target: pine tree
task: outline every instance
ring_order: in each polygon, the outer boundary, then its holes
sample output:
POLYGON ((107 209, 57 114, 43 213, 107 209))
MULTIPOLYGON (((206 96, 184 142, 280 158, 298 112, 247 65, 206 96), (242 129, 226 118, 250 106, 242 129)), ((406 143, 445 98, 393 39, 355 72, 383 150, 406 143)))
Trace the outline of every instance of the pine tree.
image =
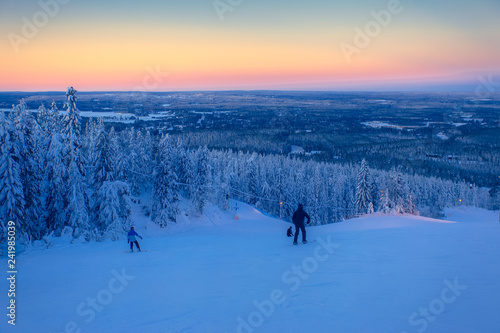
POLYGON ((362 213, 366 213, 369 206, 372 200, 371 195, 371 189, 370 187, 371 183, 370 174, 367 163, 365 159, 363 159, 361 165, 360 169, 357 176, 356 195, 356 204, 358 211, 362 213))

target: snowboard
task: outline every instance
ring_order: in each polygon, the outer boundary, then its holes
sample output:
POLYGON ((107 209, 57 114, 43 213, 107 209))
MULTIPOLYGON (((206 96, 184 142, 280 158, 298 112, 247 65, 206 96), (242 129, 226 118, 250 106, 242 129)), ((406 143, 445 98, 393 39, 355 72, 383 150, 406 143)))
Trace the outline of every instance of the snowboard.
POLYGON ((139 250, 132 251, 128 250, 124 252, 128 253, 132 253, 143 252, 148 252, 148 250, 144 250, 138 251, 139 250))

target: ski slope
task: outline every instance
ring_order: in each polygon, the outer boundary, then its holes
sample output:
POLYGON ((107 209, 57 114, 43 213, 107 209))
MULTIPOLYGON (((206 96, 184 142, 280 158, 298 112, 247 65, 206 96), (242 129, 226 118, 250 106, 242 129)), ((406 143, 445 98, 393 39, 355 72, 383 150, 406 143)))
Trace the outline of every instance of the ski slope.
MULTIPOLYGON (((183 216, 183 223, 161 231, 150 225, 146 228, 147 219, 135 210, 138 232, 145 238, 139 243, 149 252, 128 254, 126 241, 68 245, 61 242, 49 249, 32 249, 18 256, 17 305, 16 327, 8 325, 5 313, 0 324, 0 332, 90 332, 94 333, 127 332, 163 333, 172 332, 377 332, 467 332, 500 333, 500 262, 498 213, 464 208, 446 211, 447 221, 411 216, 369 216, 331 225, 307 228, 309 244, 293 246, 284 233, 290 224, 265 216, 250 206, 239 203, 239 220, 235 221, 232 214, 210 206, 205 216, 200 218, 183 216)), ((8 285, 5 278, 0 283, 2 302, 6 306, 8 285)), ((7 266, 6 260, 2 259, 2 268, 7 266)))

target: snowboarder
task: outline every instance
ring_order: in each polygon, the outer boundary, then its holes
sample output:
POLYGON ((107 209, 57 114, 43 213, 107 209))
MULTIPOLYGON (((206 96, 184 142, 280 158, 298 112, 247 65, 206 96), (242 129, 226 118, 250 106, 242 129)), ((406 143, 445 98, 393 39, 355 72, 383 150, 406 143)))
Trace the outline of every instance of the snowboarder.
POLYGON ((135 242, 136 248, 137 246, 138 251, 141 251, 141 249, 137 240, 136 236, 142 239, 143 239, 135 230, 133 225, 128 233, 128 243, 130 243, 130 248, 132 253, 133 251, 133 246, 135 242))
POLYGON ((300 229, 302 232, 302 238, 303 244, 306 244, 307 242, 306 238, 306 234, 304 222, 304 218, 307 218, 307 224, 311 223, 310 222, 310 217, 303 209, 303 205, 299 204, 298 208, 294 213, 292 217, 292 220, 296 228, 293 245, 297 245, 297 240, 299 233, 300 229))
POLYGON ((293 235, 292 227, 289 227, 287 231, 287 237, 292 237, 293 235))

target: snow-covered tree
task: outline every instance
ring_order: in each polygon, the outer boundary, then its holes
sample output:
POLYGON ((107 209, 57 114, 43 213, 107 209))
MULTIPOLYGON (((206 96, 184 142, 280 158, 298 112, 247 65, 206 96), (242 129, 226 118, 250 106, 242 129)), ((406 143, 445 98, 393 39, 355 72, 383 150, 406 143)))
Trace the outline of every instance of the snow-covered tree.
POLYGON ((380 211, 386 214, 390 212, 391 210, 391 201, 389 195, 389 191, 386 189, 384 192, 383 190, 380 197, 380 201, 379 208, 380 206, 380 211))
POLYGON ((373 204, 373 202, 370 202, 368 207, 367 214, 373 214, 375 211, 373 204))
POLYGON ((179 187, 177 183, 178 180, 173 165, 174 154, 172 145, 167 134, 159 142, 157 164, 154 173, 153 202, 152 209, 152 219, 154 222, 162 227, 166 227, 168 225, 168 221, 176 222, 179 212, 179 208, 178 204, 179 200, 179 187))
POLYGON ((203 214, 204 209, 208 201, 208 186, 209 188, 208 179, 209 169, 208 158, 208 150, 206 146, 205 147, 198 149, 195 155, 195 160, 196 170, 194 182, 194 192, 192 197, 192 201, 195 209, 199 214, 203 214))
POLYGON ((66 212, 68 220, 67 225, 74 229, 74 238, 81 236, 81 232, 89 229, 89 214, 88 210, 89 204, 86 185, 84 181, 85 173, 85 160, 81 152, 82 145, 80 131, 81 124, 79 112, 76 106, 76 91, 73 87, 69 87, 66 95, 68 100, 65 105, 67 109, 67 113, 64 118, 63 123, 63 132, 65 140, 67 154, 65 159, 65 163, 67 170, 67 203, 66 212))
POLYGON ((191 198, 192 194, 194 191, 193 183, 195 176, 194 164, 189 149, 181 142, 177 146, 178 154, 178 160, 176 164, 176 173, 178 176, 179 183, 181 183, 182 194, 187 198, 191 198))
POLYGON ((40 239, 44 234, 44 221, 41 200, 41 196, 43 176, 43 151, 45 147, 43 132, 31 113, 25 111, 21 104, 18 109, 19 111, 16 117, 17 131, 23 139, 20 141, 21 169, 21 180, 23 185, 25 204, 25 216, 27 229, 28 235, 33 239, 40 239))
POLYGON ((357 176, 356 185, 356 205, 359 213, 366 213, 370 203, 372 202, 370 185, 371 185, 370 173, 368 168, 368 164, 364 158, 361 163, 361 166, 357 176))
POLYGON ((93 165, 95 164, 97 157, 96 158, 97 152, 97 144, 100 133, 105 130, 104 125, 102 118, 90 118, 85 128, 84 138, 83 145, 83 149, 86 153, 87 159, 90 164, 93 165))
POLYGON ((119 239, 119 235, 125 231, 130 226, 130 205, 127 199, 130 193, 128 185, 126 183, 119 181, 104 181, 96 193, 96 202, 98 203, 96 207, 96 221, 95 225, 97 229, 95 237, 98 240, 110 239, 115 240, 119 239))
POLYGON ((114 180, 115 162, 117 151, 116 143, 111 135, 102 127, 98 135, 94 154, 92 178, 92 183, 97 191, 103 183, 107 181, 109 182, 114 180))
POLYGON ((53 126, 51 117, 50 116, 50 111, 46 109, 46 108, 43 104, 39 107, 37 115, 37 121, 39 125, 43 132, 44 137, 48 137, 52 131, 52 126, 53 126))
POLYGON ((406 212, 413 215, 418 215, 418 211, 416 209, 414 199, 412 194, 409 194, 408 197, 408 203, 407 207, 406 212))
POLYGON ((45 189, 46 195, 45 204, 47 232, 56 231, 56 235, 60 235, 66 223, 66 213, 65 208, 67 205, 67 200, 66 196, 67 190, 67 170, 65 164, 66 148, 61 133, 53 132, 50 137, 47 153, 45 159, 45 189))
POLYGON ((248 193, 250 194, 248 200, 250 204, 254 205, 257 203, 259 194, 258 191, 259 184, 258 183, 258 170, 257 165, 255 159, 257 158, 257 154, 253 153, 246 165, 247 167, 246 173, 247 172, 246 176, 248 183, 248 193))
POLYGON ((25 224, 25 204, 24 191, 21 176, 21 153, 19 145, 19 135, 11 119, 6 118, 2 111, 0 114, 0 216, 7 221, 12 220, 18 224, 19 238, 22 236, 26 237, 27 226, 25 224))

